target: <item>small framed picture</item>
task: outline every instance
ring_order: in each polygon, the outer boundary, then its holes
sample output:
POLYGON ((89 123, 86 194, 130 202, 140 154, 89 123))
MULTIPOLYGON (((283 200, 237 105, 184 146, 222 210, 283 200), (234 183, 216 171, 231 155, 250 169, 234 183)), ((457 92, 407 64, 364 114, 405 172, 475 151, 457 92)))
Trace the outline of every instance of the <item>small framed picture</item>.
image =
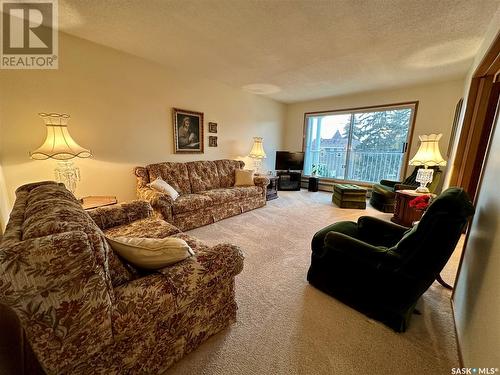
POLYGON ((217 136, 209 136, 209 147, 217 147, 217 136))
POLYGON ((203 113, 175 108, 173 108, 174 136, 174 149, 175 153, 204 153, 203 117, 203 113))
POLYGON ((217 123, 211 122, 209 122, 208 125, 208 132, 211 133, 217 133, 217 123))

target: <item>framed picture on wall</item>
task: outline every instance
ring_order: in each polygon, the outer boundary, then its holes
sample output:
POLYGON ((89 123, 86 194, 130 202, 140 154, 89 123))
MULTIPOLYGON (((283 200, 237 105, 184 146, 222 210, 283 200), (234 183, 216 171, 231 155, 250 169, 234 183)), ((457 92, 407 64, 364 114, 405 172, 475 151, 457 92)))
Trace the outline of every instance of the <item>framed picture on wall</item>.
POLYGON ((204 113, 187 110, 177 108, 173 108, 174 147, 174 153, 204 153, 203 114, 204 113))
POLYGON ((209 147, 217 147, 217 136, 209 136, 209 147))
POLYGON ((208 125, 208 132, 211 133, 217 133, 217 123, 211 122, 209 122, 208 125))
POLYGON ((461 98, 458 102, 455 109, 454 120, 451 133, 447 151, 446 155, 446 159, 450 159, 451 155, 457 134, 457 133, 459 122, 460 117, 463 104, 463 98, 461 98))

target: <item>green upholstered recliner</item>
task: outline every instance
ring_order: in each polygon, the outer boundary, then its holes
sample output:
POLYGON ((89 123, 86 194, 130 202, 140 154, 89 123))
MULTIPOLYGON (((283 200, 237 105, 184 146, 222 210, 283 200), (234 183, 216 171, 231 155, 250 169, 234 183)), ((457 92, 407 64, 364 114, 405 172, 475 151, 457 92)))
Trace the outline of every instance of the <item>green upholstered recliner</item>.
POLYGON ((469 216, 473 214, 474 208, 466 192, 460 188, 449 188, 434 200, 418 224, 410 229, 372 217, 362 216, 357 223, 345 221, 328 226, 315 234, 312 240, 312 256, 307 278, 310 284, 372 318, 380 321, 399 332, 405 331, 418 300, 431 285, 445 265, 454 250, 469 216))
MULTIPOLYGON (((403 182, 387 180, 381 180, 379 184, 374 184, 372 190, 370 201, 371 206, 383 212, 394 212, 395 202, 395 190, 403 190, 407 189, 412 190, 416 189, 420 184, 415 181, 418 170, 423 167, 417 166, 409 177, 406 178, 403 182)), ((439 169, 439 167, 429 167, 434 169, 433 180, 428 186, 430 192, 435 193, 440 180, 442 172, 439 169)))

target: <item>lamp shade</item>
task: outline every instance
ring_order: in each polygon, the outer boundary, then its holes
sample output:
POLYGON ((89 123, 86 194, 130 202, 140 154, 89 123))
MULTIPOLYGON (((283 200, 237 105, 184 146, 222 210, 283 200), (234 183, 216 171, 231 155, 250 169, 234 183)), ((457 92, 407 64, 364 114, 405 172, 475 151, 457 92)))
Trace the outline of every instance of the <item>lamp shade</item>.
POLYGON ((262 159, 266 158, 266 154, 263 147, 263 138, 261 137, 254 137, 254 142, 252 148, 250 152, 249 157, 258 159, 262 159))
POLYGON ((43 120, 46 126, 47 132, 45 141, 39 148, 30 153, 30 158, 37 160, 42 160, 50 158, 60 160, 68 160, 76 157, 85 158, 92 156, 91 151, 82 147, 75 142, 70 135, 67 126, 68 121, 70 117, 68 114, 48 113, 39 113, 39 115, 43 120))
POLYGON ((409 161, 409 165, 422 165, 426 167, 433 166, 445 166, 446 162, 443 158, 440 152, 439 147, 439 141, 443 134, 430 134, 428 135, 424 135, 418 136, 421 142, 418 150, 414 157, 409 161))

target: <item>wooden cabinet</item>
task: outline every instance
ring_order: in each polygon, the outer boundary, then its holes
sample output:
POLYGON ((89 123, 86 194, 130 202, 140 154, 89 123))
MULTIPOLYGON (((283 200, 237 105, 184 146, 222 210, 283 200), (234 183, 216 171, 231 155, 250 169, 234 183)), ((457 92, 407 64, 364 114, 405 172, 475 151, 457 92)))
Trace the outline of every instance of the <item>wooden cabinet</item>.
POLYGON ((415 209, 409 206, 409 202, 415 198, 422 195, 426 195, 427 194, 418 193, 413 190, 398 190, 396 192, 394 216, 390 219, 394 223, 408 227, 412 226, 413 222, 420 220, 423 214, 423 211, 415 209))
POLYGON ((301 185, 301 172, 285 172, 281 171, 277 172, 279 177, 278 184, 278 190, 289 191, 300 191, 301 185))

